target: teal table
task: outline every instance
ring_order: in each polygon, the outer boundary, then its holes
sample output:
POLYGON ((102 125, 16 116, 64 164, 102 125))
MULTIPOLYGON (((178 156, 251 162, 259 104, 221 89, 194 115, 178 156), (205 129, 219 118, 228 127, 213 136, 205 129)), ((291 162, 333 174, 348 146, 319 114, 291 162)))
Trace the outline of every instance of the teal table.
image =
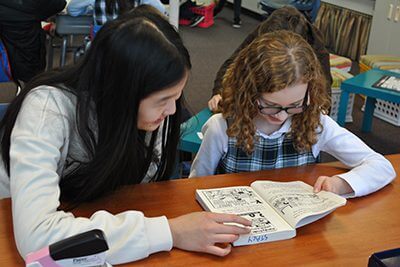
POLYGON ((202 140, 199 138, 198 134, 201 130, 202 127, 208 119, 212 116, 212 112, 207 108, 202 110, 194 116, 187 121, 181 125, 181 136, 179 145, 178 150, 194 153, 197 153, 201 144, 202 140))
POLYGON ((393 72, 376 69, 373 69, 355 76, 342 82, 341 87, 341 94, 338 113, 337 121, 339 125, 344 126, 347 107, 348 103, 349 95, 351 93, 361 94, 367 96, 365 107, 364 115, 362 125, 362 132, 371 132, 372 120, 375 107, 376 99, 379 99, 396 103, 400 103, 400 92, 394 90, 380 89, 371 86, 381 78, 381 77, 385 75, 389 75, 393 76, 400 77, 400 74, 395 73, 393 72))

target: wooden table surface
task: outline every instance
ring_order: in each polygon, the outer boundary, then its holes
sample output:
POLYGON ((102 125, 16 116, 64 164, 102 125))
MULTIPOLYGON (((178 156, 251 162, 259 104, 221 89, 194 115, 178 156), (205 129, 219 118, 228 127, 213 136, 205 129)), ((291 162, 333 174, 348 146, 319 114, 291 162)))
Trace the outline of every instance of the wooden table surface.
MULTIPOLYGON (((229 255, 222 258, 206 254, 189 252, 175 249, 169 252, 162 252, 154 254, 143 260, 129 264, 131 266, 267 266, 366 266, 370 255, 375 252, 400 247, 400 182, 397 178, 394 182, 372 195, 348 200, 346 206, 339 208, 331 214, 311 224, 298 229, 296 237, 292 239, 249 246, 235 247, 229 255)), ((112 195, 92 203, 83 205, 73 212, 77 216, 90 216, 95 210, 104 209, 116 213, 131 209, 143 211, 147 217, 165 215, 170 218, 202 209, 195 199, 195 188, 209 188, 240 185, 248 185, 253 181, 262 179, 280 181, 302 180, 310 184, 320 175, 334 175, 345 171, 341 165, 336 163, 329 163, 259 172, 214 176, 192 179, 186 179, 148 184, 143 184, 126 187, 112 195)), ((0 200, 0 266, 23 266, 24 262, 17 252, 13 235, 10 199, 0 200)), ((386 156, 392 163, 399 175, 400 172, 400 154, 386 156)))

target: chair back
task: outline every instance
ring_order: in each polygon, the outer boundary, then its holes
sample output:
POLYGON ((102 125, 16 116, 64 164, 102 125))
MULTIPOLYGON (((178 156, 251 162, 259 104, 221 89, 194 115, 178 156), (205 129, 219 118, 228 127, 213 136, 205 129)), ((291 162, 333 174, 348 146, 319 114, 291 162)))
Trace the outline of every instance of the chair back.
POLYGON ((2 120, 6 112, 9 105, 9 103, 0 103, 0 121, 2 120))
POLYGON ((7 52, 5 47, 3 43, 0 38, 0 82, 8 82, 13 80, 12 77, 11 70, 10 66, 7 52))
POLYGON ((60 35, 89 35, 90 33, 91 26, 93 21, 93 17, 88 15, 78 16, 72 16, 64 14, 58 14, 56 17, 56 33, 60 35))
POLYGON ((93 24, 91 28, 90 39, 93 40, 99 30, 101 29, 102 25, 93 24))

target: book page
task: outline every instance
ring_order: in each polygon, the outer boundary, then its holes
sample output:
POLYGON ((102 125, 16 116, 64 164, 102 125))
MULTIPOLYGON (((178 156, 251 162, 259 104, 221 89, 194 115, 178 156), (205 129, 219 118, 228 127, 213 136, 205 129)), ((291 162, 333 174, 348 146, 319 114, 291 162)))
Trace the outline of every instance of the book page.
POLYGON ((236 214, 249 220, 252 221, 252 229, 250 234, 241 236, 233 245, 244 245, 254 243, 266 242, 281 239, 290 238, 295 235, 295 231, 279 216, 276 213, 251 187, 245 186, 240 186, 238 187, 231 187, 200 190, 196 190, 196 198, 203 208, 208 211, 221 213, 236 214))
POLYGON ((396 91, 400 92, 400 77, 385 75, 372 85, 373 87, 383 89, 387 89, 396 91))
POLYGON ((313 193, 313 187, 300 181, 294 182, 283 182, 261 181, 252 182, 252 188, 281 216, 294 228, 300 227, 317 220, 333 211, 336 208, 346 204, 346 199, 330 192, 322 191, 317 194, 313 193))

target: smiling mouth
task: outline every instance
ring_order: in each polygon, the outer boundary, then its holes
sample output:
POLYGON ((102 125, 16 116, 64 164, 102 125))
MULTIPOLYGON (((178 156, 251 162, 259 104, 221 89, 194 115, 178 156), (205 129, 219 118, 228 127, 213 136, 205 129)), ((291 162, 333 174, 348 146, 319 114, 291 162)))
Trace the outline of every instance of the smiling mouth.
POLYGON ((165 118, 161 118, 159 119, 155 121, 154 120, 154 124, 158 124, 162 122, 164 119, 165 118))

